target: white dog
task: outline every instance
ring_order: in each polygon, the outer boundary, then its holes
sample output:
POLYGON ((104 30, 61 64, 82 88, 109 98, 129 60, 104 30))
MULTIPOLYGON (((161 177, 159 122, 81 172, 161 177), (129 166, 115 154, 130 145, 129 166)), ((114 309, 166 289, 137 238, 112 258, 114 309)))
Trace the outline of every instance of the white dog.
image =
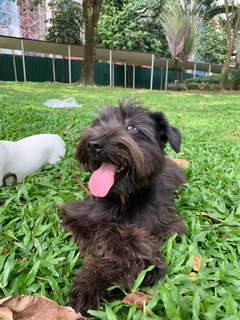
POLYGON ((16 182, 22 181, 26 176, 30 175, 42 167, 45 163, 55 164, 61 157, 65 155, 66 150, 64 141, 62 140, 60 136, 53 134, 40 134, 24 138, 15 142, 9 141, 0 140, 0 188, 2 185, 4 179, 8 185, 13 183, 9 181, 9 177, 15 177, 16 182))

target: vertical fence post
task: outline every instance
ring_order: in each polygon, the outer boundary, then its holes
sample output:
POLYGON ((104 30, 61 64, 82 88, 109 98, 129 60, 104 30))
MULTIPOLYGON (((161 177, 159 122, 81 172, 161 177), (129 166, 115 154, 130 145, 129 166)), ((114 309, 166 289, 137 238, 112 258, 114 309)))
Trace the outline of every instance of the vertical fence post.
POLYGON ((127 85, 127 66, 125 62, 124 64, 124 86, 126 89, 127 85))
POLYGON ((168 70, 169 62, 167 58, 166 63, 166 67, 165 82, 165 90, 167 90, 168 80, 168 70))
POLYGON ((12 50, 13 54, 12 58, 13 56, 13 64, 14 72, 14 76, 16 83, 18 81, 17 78, 16 62, 15 58, 15 54, 14 50, 12 50))
POLYGON ((73 83, 72 82, 72 80, 71 77, 72 79, 71 72, 71 48, 69 44, 68 46, 68 59, 69 73, 69 84, 73 83))
POLYGON ((194 79, 196 76, 196 61, 194 64, 193 77, 194 79))
POLYGON ((110 62, 109 69, 109 75, 110 81, 109 85, 112 86, 112 50, 110 50, 109 53, 109 58, 110 62))
POLYGON ((133 65, 133 89, 135 89, 135 65, 133 65))
POLYGON ((152 90, 153 84, 153 79, 154 65, 154 54, 152 54, 151 70, 150 85, 150 90, 152 90))
POLYGON ((115 74, 115 66, 113 61, 112 66, 112 84, 114 87, 114 81, 115 77, 114 72, 115 74))
POLYGON ((209 71, 208 69, 209 76, 211 72, 211 63, 209 66, 209 71))
POLYGON ((53 76, 53 80, 54 84, 56 82, 56 78, 55 65, 55 61, 53 53, 52 55, 52 66, 53 76))
POLYGON ((24 50, 24 46, 22 38, 21 41, 21 46, 22 56, 23 70, 24 82, 26 82, 26 70, 25 61, 24 50))

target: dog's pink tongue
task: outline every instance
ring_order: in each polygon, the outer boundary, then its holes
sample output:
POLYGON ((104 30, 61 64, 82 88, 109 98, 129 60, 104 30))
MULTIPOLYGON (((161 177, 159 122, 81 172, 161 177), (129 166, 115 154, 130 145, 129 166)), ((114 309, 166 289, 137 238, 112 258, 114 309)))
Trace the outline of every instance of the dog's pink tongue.
POLYGON ((104 162, 101 166, 100 168, 93 172, 93 173, 89 181, 89 185, 90 191, 91 192, 93 196, 100 197, 105 197, 108 193, 114 183, 114 176, 116 172, 118 167, 112 164, 106 163, 104 162))

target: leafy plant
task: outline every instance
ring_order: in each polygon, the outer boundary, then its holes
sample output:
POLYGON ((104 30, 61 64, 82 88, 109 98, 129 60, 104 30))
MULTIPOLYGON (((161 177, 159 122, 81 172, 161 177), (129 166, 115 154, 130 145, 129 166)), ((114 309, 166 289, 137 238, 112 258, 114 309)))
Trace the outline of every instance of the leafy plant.
POLYGON ((190 54, 196 35, 200 20, 200 16, 201 6, 195 1, 190 2, 186 1, 180 1, 168 0, 165 5, 161 21, 167 39, 168 45, 170 52, 175 64, 174 71, 174 80, 177 80, 177 75, 178 61, 180 60, 182 63, 182 82, 184 74, 186 62, 190 54))
POLYGON ((226 55, 228 44, 227 34, 223 28, 218 25, 216 20, 212 20, 206 22, 204 21, 199 31, 199 34, 197 38, 196 45, 196 54, 199 61, 203 61, 211 63, 215 63, 220 64, 225 62, 226 55))
POLYGON ((113 6, 107 1, 104 2, 98 26, 98 46, 106 48, 127 50, 145 52, 153 52, 157 54, 166 55, 166 40, 161 27, 160 20, 163 5, 163 1, 157 1, 136 0, 132 1, 125 1, 120 9, 119 6, 113 6))

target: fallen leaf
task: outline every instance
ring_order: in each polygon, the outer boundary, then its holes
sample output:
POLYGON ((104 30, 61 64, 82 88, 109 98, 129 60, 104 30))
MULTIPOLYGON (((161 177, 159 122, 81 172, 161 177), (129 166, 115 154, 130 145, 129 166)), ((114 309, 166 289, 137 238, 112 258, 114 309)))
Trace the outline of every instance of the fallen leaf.
MULTIPOLYGON (((70 320, 85 319, 80 313, 76 313, 71 307, 59 306, 56 302, 49 299, 45 297, 39 296, 14 296, 9 298, 0 304, 0 316, 2 312, 6 312, 8 308, 12 313, 13 319, 16 320, 70 320)), ((5 320, 11 320, 10 317, 5 320)), ((9 312, 6 316, 10 316, 9 312)))
MULTIPOLYGON (((193 271, 194 271, 198 272, 201 266, 201 261, 202 263, 203 257, 201 256, 194 256, 193 269, 192 267, 193 271)), ((204 267, 206 267, 206 265, 204 262, 204 267)))
POLYGON ((144 307, 148 301, 148 298, 144 293, 140 292, 133 292, 129 294, 128 294, 123 300, 124 303, 129 304, 137 304, 135 305, 139 308, 144 308, 144 307))
POLYGON ((176 159, 170 156, 167 156, 167 157, 178 165, 184 168, 185 168, 189 167, 190 163, 190 162, 184 159, 176 159))
POLYGON ((1 305, 1 304, 11 298, 11 296, 3 298, 0 299, 0 307, 1 305))
POLYGON ((12 313, 10 309, 6 307, 0 307, 0 319, 9 320, 13 320, 13 318, 12 313))

